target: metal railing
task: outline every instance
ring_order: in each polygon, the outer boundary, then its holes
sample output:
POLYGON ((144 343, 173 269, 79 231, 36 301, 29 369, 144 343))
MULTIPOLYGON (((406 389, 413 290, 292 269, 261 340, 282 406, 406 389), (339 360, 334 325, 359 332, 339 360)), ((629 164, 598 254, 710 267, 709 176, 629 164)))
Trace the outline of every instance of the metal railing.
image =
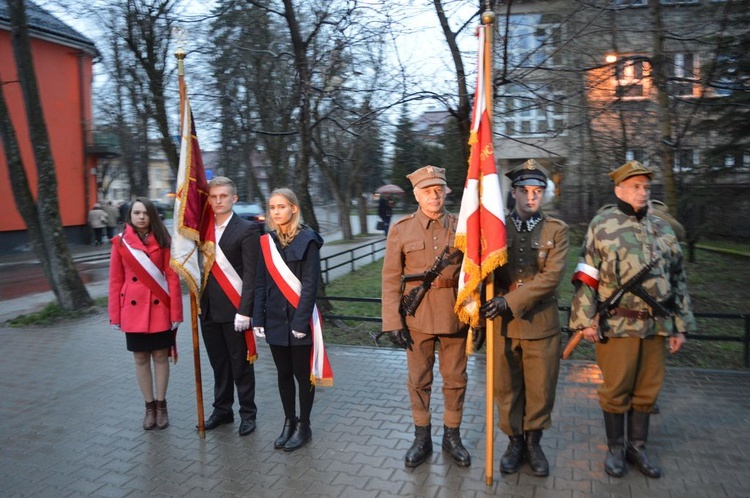
POLYGON ((385 248, 384 243, 386 239, 383 238, 349 249, 321 258, 320 262, 321 274, 326 285, 330 282, 331 274, 334 270, 347 266, 349 267, 349 272, 355 272, 357 262, 366 258, 370 258, 370 262, 377 261, 379 253, 384 252, 385 248))
MULTIPOLYGON (((744 324, 744 334, 740 336, 736 335, 712 335, 695 333, 688 336, 689 340, 709 341, 718 342, 738 342, 743 344, 743 362, 745 368, 750 368, 750 314, 740 313, 715 313, 708 312, 704 313, 694 313, 695 319, 741 320, 744 324)), ((344 320, 379 323, 383 320, 379 317, 355 316, 339 315, 328 313, 323 313, 324 320, 344 320)), ((374 303, 381 303, 381 298, 364 298, 333 296, 320 297, 322 298, 331 301, 374 303)), ((557 308, 561 312, 569 313, 571 307, 561 307, 557 308)), ((563 331, 570 332, 568 328, 563 326, 563 331)))

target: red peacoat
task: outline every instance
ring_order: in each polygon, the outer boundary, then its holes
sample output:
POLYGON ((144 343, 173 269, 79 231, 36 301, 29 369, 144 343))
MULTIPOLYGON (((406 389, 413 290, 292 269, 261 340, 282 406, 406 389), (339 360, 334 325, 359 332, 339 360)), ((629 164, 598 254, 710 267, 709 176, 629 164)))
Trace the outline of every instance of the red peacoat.
POLYGON ((123 332, 146 333, 163 332, 172 329, 172 322, 183 322, 182 294, 178 275, 170 266, 170 248, 160 248, 153 234, 149 234, 143 243, 131 226, 126 223, 122 236, 131 247, 145 252, 156 267, 164 273, 169 288, 170 306, 165 305, 138 276, 129 262, 120 254, 121 236, 116 236, 112 241, 110 272, 109 299, 108 304, 110 323, 119 325, 123 332))

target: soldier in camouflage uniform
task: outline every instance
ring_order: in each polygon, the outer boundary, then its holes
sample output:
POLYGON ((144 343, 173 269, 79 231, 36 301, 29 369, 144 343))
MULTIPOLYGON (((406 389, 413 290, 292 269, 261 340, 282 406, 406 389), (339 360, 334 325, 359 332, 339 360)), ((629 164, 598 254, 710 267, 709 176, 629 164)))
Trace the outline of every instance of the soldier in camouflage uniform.
POLYGON ((676 353, 685 341, 685 334, 695 327, 682 264, 682 252, 676 235, 667 222, 649 212, 650 182, 654 174, 637 161, 629 161, 611 173, 618 199, 617 205, 599 212, 590 223, 583 243, 581 257, 573 277, 576 290, 572 303, 570 326, 571 330, 582 330, 585 339, 596 343, 596 357, 604 379, 598 390, 600 405, 603 409, 608 450, 604 466, 608 474, 619 478, 626 473, 625 460, 633 464, 647 477, 659 478, 662 470, 651 461, 646 451, 650 412, 662 386, 664 373, 664 352, 667 339, 670 353, 676 353), (600 322, 596 311, 597 303, 606 299, 619 287, 655 258, 657 263, 642 283, 645 292, 670 310, 670 316, 663 316, 647 305, 645 301, 633 293, 626 293, 605 323, 600 322), (626 413, 628 435, 626 443, 624 433, 626 413))
POLYGON ((540 445, 542 431, 550 427, 560 362, 561 336, 557 289, 563 274, 569 245, 568 227, 565 223, 542 212, 541 206, 547 183, 547 174, 535 160, 531 159, 505 174, 511 181, 511 193, 516 206, 506 220, 507 231, 508 263, 495 271, 495 285, 498 295, 485 303, 481 309, 483 316, 490 319, 498 318, 495 329, 496 334, 494 395, 498 410, 499 427, 509 438, 509 444, 500 461, 500 470, 504 473, 516 473, 525 460, 530 464, 533 475, 543 477, 549 475, 549 463, 540 445))

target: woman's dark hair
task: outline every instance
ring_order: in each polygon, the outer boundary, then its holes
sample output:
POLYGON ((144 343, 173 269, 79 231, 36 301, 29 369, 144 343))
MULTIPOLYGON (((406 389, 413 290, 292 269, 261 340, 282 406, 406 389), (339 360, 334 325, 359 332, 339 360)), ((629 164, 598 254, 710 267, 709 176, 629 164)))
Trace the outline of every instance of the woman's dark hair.
POLYGON ((143 197, 137 197, 130 204, 125 222, 133 228, 136 229, 132 224, 132 210, 135 203, 139 202, 143 204, 149 217, 150 229, 151 233, 153 233, 158 245, 163 248, 168 248, 171 244, 171 237, 165 225, 159 215, 155 205, 150 199, 143 197))

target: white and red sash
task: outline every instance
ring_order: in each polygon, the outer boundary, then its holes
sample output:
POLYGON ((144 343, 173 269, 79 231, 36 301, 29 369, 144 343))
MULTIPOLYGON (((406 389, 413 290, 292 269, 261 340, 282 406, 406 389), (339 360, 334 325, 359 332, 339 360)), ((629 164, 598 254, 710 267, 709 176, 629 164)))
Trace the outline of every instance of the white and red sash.
POLYGON ((169 308, 171 307, 171 301, 167 281, 164 274, 153 262, 144 251, 133 247, 121 235, 122 244, 117 244, 118 250, 121 256, 128 264, 137 276, 162 303, 169 308))
MULTIPOLYGON (((269 274, 286 299, 297 309, 301 297, 302 283, 286 264, 269 234, 261 236, 261 247, 269 274)), ((314 304, 310 325, 313 336, 313 348, 311 356, 311 381, 313 385, 328 386, 333 386, 333 373, 325 351, 323 337, 322 316, 316 304, 314 304)))
MULTIPOLYGON (((215 260, 210 271, 217 281, 225 294, 233 304, 235 308, 239 309, 243 284, 242 279, 226 257, 218 242, 215 245, 215 260)), ((252 363, 258 358, 257 347, 251 326, 244 334, 247 350, 247 361, 252 363)))

